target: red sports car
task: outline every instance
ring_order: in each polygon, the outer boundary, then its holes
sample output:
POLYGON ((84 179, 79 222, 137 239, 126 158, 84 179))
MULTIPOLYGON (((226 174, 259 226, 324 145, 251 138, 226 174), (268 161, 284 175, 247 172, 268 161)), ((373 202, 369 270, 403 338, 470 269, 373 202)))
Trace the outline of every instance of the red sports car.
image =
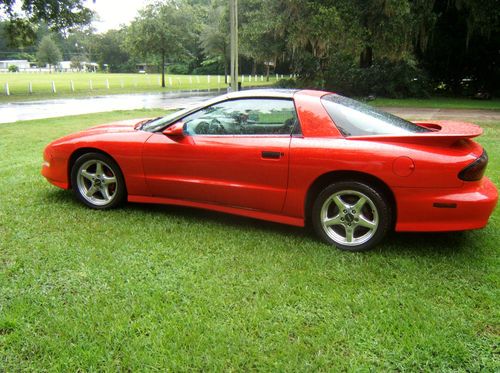
POLYGON ((482 146, 470 139, 483 133, 477 125, 450 121, 412 123, 337 94, 307 90, 255 90, 227 94, 208 101, 197 107, 179 111, 161 118, 121 122, 99 126, 55 140, 45 148, 42 173, 51 183, 64 189, 72 188, 78 199, 91 208, 100 209, 112 208, 124 201, 192 206, 298 226, 310 222, 323 240, 344 250, 359 251, 373 247, 392 229, 399 231, 452 231, 482 228, 486 225, 498 199, 497 189, 484 174, 488 160, 482 146))

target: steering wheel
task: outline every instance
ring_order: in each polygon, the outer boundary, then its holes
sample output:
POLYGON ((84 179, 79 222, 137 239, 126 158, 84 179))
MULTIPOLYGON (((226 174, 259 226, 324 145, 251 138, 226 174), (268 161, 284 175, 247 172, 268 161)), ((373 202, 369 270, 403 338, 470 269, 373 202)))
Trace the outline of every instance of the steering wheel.
POLYGON ((208 132, 208 133, 213 134, 221 134, 226 133, 226 131, 224 127, 219 120, 213 118, 209 125, 208 132))
POLYGON ((210 133, 210 125, 208 122, 204 121, 203 121, 196 125, 195 132, 197 134, 206 134, 210 133))

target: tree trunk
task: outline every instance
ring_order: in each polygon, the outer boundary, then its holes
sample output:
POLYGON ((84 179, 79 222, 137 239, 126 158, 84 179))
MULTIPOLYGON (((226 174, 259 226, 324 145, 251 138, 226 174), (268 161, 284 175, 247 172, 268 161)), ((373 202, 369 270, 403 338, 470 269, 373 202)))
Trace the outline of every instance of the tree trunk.
POLYGON ((266 81, 269 82, 270 68, 270 66, 269 61, 266 65, 266 81))
POLYGON ((360 68, 367 68, 372 66, 373 62, 373 50, 371 46, 366 46, 363 50, 360 55, 360 68))
POLYGON ((252 76, 255 76, 257 71, 257 63, 255 59, 253 60, 252 69, 252 76))
POLYGON ((161 69, 162 73, 162 88, 165 88, 165 51, 162 51, 162 65, 161 69))

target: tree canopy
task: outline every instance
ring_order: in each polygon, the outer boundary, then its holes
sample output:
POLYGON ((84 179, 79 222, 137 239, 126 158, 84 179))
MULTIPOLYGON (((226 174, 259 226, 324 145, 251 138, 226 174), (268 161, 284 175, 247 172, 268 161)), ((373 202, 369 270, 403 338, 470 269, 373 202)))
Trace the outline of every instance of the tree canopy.
MULTIPOLYGON (((500 94, 500 0, 239 0, 240 72, 246 74, 294 74, 299 78, 284 84, 327 89, 351 95, 366 95, 413 96, 436 92, 468 95, 481 90, 500 94)), ((109 71, 135 71, 138 63, 177 73, 227 74, 229 49, 228 0, 158 0, 146 6, 129 26, 97 35, 91 28, 74 29, 69 26, 87 22, 92 14, 83 6, 83 0, 0 0, 0 6, 8 16, 0 24, 0 49, 7 55, 15 57, 34 55, 32 46, 55 28, 67 30, 53 37, 66 60, 86 59, 108 65, 109 71), (23 48, 13 49, 4 43, 8 36, 23 48), (13 5, 17 2, 22 4, 23 14, 16 16, 13 5)))
POLYGON ((162 76, 162 87, 165 87, 165 63, 182 60, 190 57, 190 52, 188 47, 192 42, 194 35, 192 28, 191 10, 188 4, 171 0, 173 1, 159 2, 148 5, 139 12, 139 16, 133 21, 128 30, 126 43, 138 56, 159 58, 161 62, 162 76))
POLYGON ((84 5, 84 0, 0 0, 0 9, 5 16, 7 22, 5 26, 6 32, 10 45, 27 45, 32 44, 35 40, 35 30, 34 26, 41 21, 45 22, 53 31, 65 30, 76 25, 88 24, 91 20, 94 13, 84 5))
POLYGON ((38 50, 36 55, 39 66, 47 65, 48 63, 49 67, 57 65, 61 61, 62 57, 60 50, 52 39, 50 35, 46 35, 41 41, 39 45, 38 50))

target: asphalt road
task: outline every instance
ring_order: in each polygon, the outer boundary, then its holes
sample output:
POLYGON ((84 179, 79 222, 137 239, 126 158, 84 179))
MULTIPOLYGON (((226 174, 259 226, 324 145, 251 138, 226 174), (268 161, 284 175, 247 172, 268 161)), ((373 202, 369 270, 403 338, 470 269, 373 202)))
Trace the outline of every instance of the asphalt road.
MULTIPOLYGON (((177 109, 198 103, 219 94, 223 94, 223 91, 203 92, 173 92, 150 94, 137 94, 106 96, 76 99, 64 99, 0 104, 0 123, 6 123, 18 121, 56 117, 119 110, 127 110, 147 108, 177 109)), ((500 122, 500 110, 487 110, 411 108, 386 107, 381 109, 410 120, 456 120, 474 122, 500 122)))

